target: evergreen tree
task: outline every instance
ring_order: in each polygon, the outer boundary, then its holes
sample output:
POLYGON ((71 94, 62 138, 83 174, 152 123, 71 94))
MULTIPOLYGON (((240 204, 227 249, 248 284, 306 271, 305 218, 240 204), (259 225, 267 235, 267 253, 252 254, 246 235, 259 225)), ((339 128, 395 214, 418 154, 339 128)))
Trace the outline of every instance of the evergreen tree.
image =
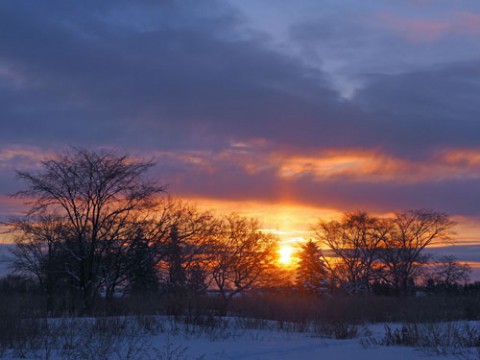
POLYGON ((299 256, 297 271, 296 281, 298 288, 305 292, 318 294, 323 293, 327 290, 328 281, 327 280, 327 272, 325 264, 322 259, 323 255, 322 252, 314 242, 310 240, 302 246, 299 256))

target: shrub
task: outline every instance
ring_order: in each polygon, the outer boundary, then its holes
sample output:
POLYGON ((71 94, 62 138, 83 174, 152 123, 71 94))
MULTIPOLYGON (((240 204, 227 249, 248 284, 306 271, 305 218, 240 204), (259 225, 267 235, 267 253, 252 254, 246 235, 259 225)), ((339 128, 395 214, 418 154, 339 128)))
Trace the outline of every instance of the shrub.
POLYGON ((429 353, 439 355, 458 354, 464 354, 467 349, 476 347, 480 347, 480 330, 476 327, 471 326, 467 323, 450 322, 446 323, 404 324, 399 328, 393 329, 388 325, 385 326, 385 336, 379 343, 387 346, 396 345, 417 347, 429 353))

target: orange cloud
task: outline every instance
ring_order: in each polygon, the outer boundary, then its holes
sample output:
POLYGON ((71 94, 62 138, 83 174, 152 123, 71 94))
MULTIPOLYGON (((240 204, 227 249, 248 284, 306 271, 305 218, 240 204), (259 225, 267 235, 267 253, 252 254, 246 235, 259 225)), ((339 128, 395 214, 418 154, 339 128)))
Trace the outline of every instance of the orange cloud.
POLYGON ((361 178, 365 181, 367 175, 370 180, 380 181, 385 180, 391 180, 393 174, 397 175, 403 171, 408 165, 405 161, 389 157, 376 152, 364 151, 327 151, 314 156, 289 156, 284 158, 279 167, 278 172, 281 177, 286 178, 302 176, 307 174, 312 175, 318 180, 341 176, 351 178, 361 178))
POLYGON ((161 159, 168 159, 188 165, 189 169, 210 173, 226 171, 225 167, 234 166, 240 168, 247 174, 252 176, 266 172, 270 172, 276 175, 279 180, 290 180, 307 176, 311 177, 313 181, 332 180, 341 178, 354 182, 400 182, 406 184, 411 184, 460 179, 475 179, 480 178, 480 150, 472 149, 455 149, 439 152, 430 158, 417 160, 406 159, 387 154, 374 150, 329 150, 306 155, 301 153, 269 152, 232 148, 215 153, 206 151, 163 153, 158 153, 161 159))
POLYGON ((455 241, 455 245, 477 245, 480 241, 480 224, 478 218, 467 216, 454 216, 453 219, 457 224, 455 228, 456 230, 455 241))
MULTIPOLYGON (((207 208, 224 212, 232 211, 241 212, 260 219, 270 231, 277 231, 285 238, 303 237, 302 233, 291 233, 292 229, 305 230, 305 219, 313 220, 339 212, 334 208, 368 208, 369 202, 380 201, 380 205, 372 208, 381 211, 385 211, 411 205, 401 202, 402 197, 391 192, 387 194, 375 192, 376 200, 362 195, 352 198, 351 194, 345 195, 345 189, 353 188, 358 190, 356 194, 364 194, 364 189, 376 191, 377 185, 386 191, 397 185, 403 188, 416 187, 412 194, 418 194, 418 186, 428 189, 431 184, 461 180, 480 180, 480 149, 465 149, 453 148, 437 152, 431 156, 417 159, 403 158, 374 149, 325 150, 308 153, 293 149, 272 151, 272 147, 261 143, 246 143, 232 143, 230 147, 220 151, 167 151, 143 154, 153 157, 159 164, 157 176, 161 182, 167 177, 173 195, 185 196, 193 198, 207 208), (236 199, 237 201, 214 201, 213 199, 236 199), (303 203, 309 203, 314 207, 305 207, 303 203), (389 199, 381 203, 384 196, 389 199), (164 174, 168 170, 170 178, 164 174)), ((45 157, 43 153, 33 148, 10 147, 0 150, 0 168, 17 167, 16 163, 29 163, 32 167, 45 157)), ((9 198, 0 198, 0 215, 5 216, 20 209, 18 202, 9 198)), ((432 207, 445 208, 434 201, 432 207)), ((471 238, 476 237, 471 230, 471 238)))
POLYGON ((454 150, 446 151, 443 155, 446 162, 455 166, 480 167, 480 151, 475 149, 452 149, 454 150))
POLYGON ((286 157, 279 169, 279 175, 286 178, 311 174, 318 180, 336 177, 343 177, 355 181, 416 183, 454 179, 480 178, 480 150, 453 150, 440 153, 429 159, 414 161, 400 158, 374 151, 358 151, 354 152, 336 151, 325 152, 314 157, 296 156, 286 157))

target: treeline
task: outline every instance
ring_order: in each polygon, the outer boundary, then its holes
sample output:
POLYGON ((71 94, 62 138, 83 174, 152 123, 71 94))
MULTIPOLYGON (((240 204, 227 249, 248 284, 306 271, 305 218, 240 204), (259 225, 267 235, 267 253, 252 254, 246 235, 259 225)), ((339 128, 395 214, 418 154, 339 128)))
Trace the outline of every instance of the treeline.
MULTIPOLYGON (((209 289, 218 292, 224 312, 233 297, 240 292, 254 288, 293 288, 303 293, 323 294, 341 290, 350 294, 375 292, 381 286, 397 294, 407 294, 412 283, 430 259, 424 253, 424 249, 435 242, 448 240, 453 223, 447 215, 430 211, 410 211, 396 214, 390 218, 377 218, 361 212, 345 214, 344 219, 318 223, 313 230, 313 240, 305 244, 300 251, 296 279, 292 283, 288 273, 277 266, 278 239, 271 234, 263 233, 257 220, 233 214, 219 216, 167 197, 165 187, 147 179, 146 174, 154 163, 112 153, 99 153, 86 150, 74 150, 43 162, 39 172, 17 172, 27 189, 16 194, 31 204, 28 213, 10 220, 8 224, 15 238, 15 270, 34 278, 46 298, 47 307, 50 311, 60 305, 72 312, 90 313, 99 299, 112 303, 117 295, 152 294, 168 294, 178 299, 205 293, 209 289), (319 248, 331 249, 323 253, 319 248)), ((469 270, 452 260, 451 269, 457 271, 456 276, 449 270, 449 282, 459 281, 458 270, 469 270)))
POLYGON ((258 221, 233 214, 219 217, 207 212, 202 212, 187 204, 167 198, 164 187, 146 179, 145 174, 153 163, 109 153, 98 153, 85 150, 79 150, 44 161, 40 172, 18 172, 18 177, 26 183, 26 190, 15 195, 27 199, 31 205, 28 213, 7 223, 15 237, 15 269, 22 273, 34 276, 47 298, 47 306, 50 310, 60 301, 72 311, 90 312, 101 294, 110 303, 120 292, 127 294, 158 292, 180 295, 202 293, 209 287, 216 288, 226 305, 235 294, 266 281, 266 275, 273 266, 276 241, 274 236, 260 232, 258 221))
POLYGON ((468 279, 469 267, 457 261, 452 257, 433 258, 424 251, 428 246, 450 242, 454 223, 447 214, 426 210, 411 210, 413 211, 398 212, 389 217, 375 217, 363 212, 345 213, 342 219, 328 222, 319 222, 313 229, 315 242, 328 250, 329 260, 324 257, 323 265, 332 285, 343 288, 349 294, 373 292, 387 294, 405 295, 414 291, 417 282, 429 283, 430 287, 441 286, 448 288, 468 279))

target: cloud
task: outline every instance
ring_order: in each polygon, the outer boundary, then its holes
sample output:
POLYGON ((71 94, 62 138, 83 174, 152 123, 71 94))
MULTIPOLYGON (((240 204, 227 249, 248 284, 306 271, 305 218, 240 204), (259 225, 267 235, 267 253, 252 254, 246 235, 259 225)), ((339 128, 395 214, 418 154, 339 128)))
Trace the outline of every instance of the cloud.
POLYGON ((454 35, 459 36, 476 36, 480 35, 480 14, 473 12, 456 12, 447 19, 430 19, 400 16, 394 13, 382 12, 367 16, 368 20, 372 21, 373 25, 385 29, 393 31, 404 37, 409 41, 415 43, 428 43, 437 42, 448 36, 454 35))
POLYGON ((288 30, 289 37, 283 40, 289 46, 283 46, 295 53, 305 62, 326 72, 330 77, 333 85, 348 99, 352 98, 357 90, 363 88, 366 78, 373 74, 396 75, 422 70, 435 66, 444 66, 478 59, 478 47, 480 43, 480 37, 476 35, 478 23, 477 19, 480 9, 477 3, 464 1, 451 2, 445 1, 427 1, 419 2, 391 1, 387 2, 369 1, 351 2, 346 6, 339 6, 331 1, 329 5, 309 3, 316 11, 312 10, 304 17, 291 24, 288 30))
POLYGON ((443 21, 402 17, 389 13, 378 13, 369 18, 373 20, 376 25, 382 28, 391 30, 397 32, 412 42, 426 43, 438 41, 449 31, 450 27, 447 22, 443 21))
MULTIPOLYGON (((475 84, 467 85, 463 81, 476 75, 475 64, 456 80, 442 75, 456 70, 449 66, 434 73, 422 70, 394 75, 364 75, 364 86, 353 99, 346 100, 335 90, 326 71, 305 64, 293 55, 280 52, 263 36, 242 30, 242 16, 232 8, 221 6, 210 15, 205 6, 167 1, 161 4, 143 2, 133 5, 125 2, 87 3, 83 5, 60 5, 53 10, 41 4, 26 6, 23 2, 4 4, 2 25, 8 34, 0 50, 0 64, 6 79, 0 90, 0 101, 5 127, 0 136, 3 142, 45 145, 53 144, 136 146, 154 150, 191 149, 221 150, 228 147, 231 141, 248 141, 261 138, 283 147, 302 148, 316 151, 329 149, 358 148, 382 149, 399 155, 403 152, 429 151, 449 141, 445 134, 458 132, 458 137, 472 135, 478 126, 470 122, 465 132, 453 123, 458 119, 464 123, 478 111, 461 97, 468 92, 473 99, 479 91, 475 84), (450 94, 459 94, 454 101, 444 101, 450 94), (456 119, 451 120, 450 113, 455 113, 456 119)), ((348 33, 341 33, 349 47, 348 33)), ((331 31, 332 24, 324 23, 325 29, 331 31)))
POLYGON ((472 35, 476 36, 480 35, 480 13, 466 12, 460 12, 456 14, 457 21, 456 26, 457 30, 459 34, 466 35, 472 35))
POLYGON ((291 203, 308 205, 323 208, 348 209, 353 210, 359 208, 381 213, 396 210, 419 208, 429 208, 444 211, 452 214, 479 215, 475 198, 468 195, 479 191, 480 166, 476 159, 480 156, 480 150, 458 149, 440 152, 429 158, 416 160, 391 156, 379 152, 359 150, 341 151, 325 151, 308 155, 304 153, 283 153, 264 144, 260 146, 250 146, 243 144, 241 148, 235 147, 219 152, 198 151, 192 152, 164 152, 154 155, 158 163, 157 174, 170 184, 172 193, 188 197, 206 197, 234 201, 256 200, 272 203, 291 203))
POLYGON ((478 148, 478 139, 474 134, 480 130, 480 124, 474 120, 479 114, 479 109, 473 104, 480 91, 480 83, 474 80, 478 77, 480 70, 478 59, 467 62, 455 63, 449 65, 433 67, 395 75, 371 75, 365 88, 358 92, 354 101, 370 113, 375 114, 382 119, 383 125, 379 124, 379 136, 388 136, 392 148, 397 148, 397 152, 421 154, 432 150, 453 147, 467 147, 478 148))
POLYGON ((260 39, 253 37, 244 38, 237 30, 234 11, 213 19, 202 15, 201 8, 194 6, 195 11, 174 2, 165 2, 166 6, 155 6, 145 2, 137 7, 138 21, 124 23, 131 8, 120 1, 118 5, 98 6, 91 4, 50 12, 41 5, 29 7, 4 3, 2 26, 7 34, 0 53, 0 59, 5 69, 13 69, 25 79, 19 89, 8 83, 0 92, 7 132, 1 133, 4 141, 14 136, 22 142, 60 140, 71 143, 99 143, 107 136, 111 142, 128 144, 131 139, 141 137, 146 147, 177 147, 223 141, 221 137, 266 135, 290 124, 305 112, 311 118, 319 101, 328 113, 340 113, 335 92, 328 88, 320 72, 309 71, 288 58, 273 51, 260 39), (150 12, 157 15, 143 16, 150 12))
POLYGON ((385 27, 388 19, 395 29, 372 29, 362 14, 375 14, 373 2, 354 11, 334 11, 332 17, 309 18, 287 29, 291 41, 299 45, 294 52, 292 44, 281 50, 271 35, 248 29, 246 16, 222 2, 130 2, 118 1, 70 3, 51 1, 33 4, 21 1, 0 4, 2 39, 0 46, 0 107, 2 123, 0 155, 1 188, 14 190, 19 185, 9 178, 13 168, 26 165, 36 167, 38 155, 67 145, 112 147, 156 157, 160 163, 155 175, 171 184, 171 189, 186 196, 234 200, 256 199, 271 202, 294 202, 334 208, 366 208, 383 211, 401 208, 430 207, 455 213, 478 214, 471 194, 478 190, 480 113, 476 101, 480 95, 478 62, 463 40, 456 43, 442 32, 469 33, 468 44, 475 44, 477 17, 476 12, 455 12, 455 21, 444 30, 436 16, 428 23, 407 14, 395 15, 387 5, 376 25, 385 27), (412 29, 436 40, 431 48, 410 43, 406 31, 412 29), (343 72, 343 85, 354 90, 346 98, 333 78, 343 72))

